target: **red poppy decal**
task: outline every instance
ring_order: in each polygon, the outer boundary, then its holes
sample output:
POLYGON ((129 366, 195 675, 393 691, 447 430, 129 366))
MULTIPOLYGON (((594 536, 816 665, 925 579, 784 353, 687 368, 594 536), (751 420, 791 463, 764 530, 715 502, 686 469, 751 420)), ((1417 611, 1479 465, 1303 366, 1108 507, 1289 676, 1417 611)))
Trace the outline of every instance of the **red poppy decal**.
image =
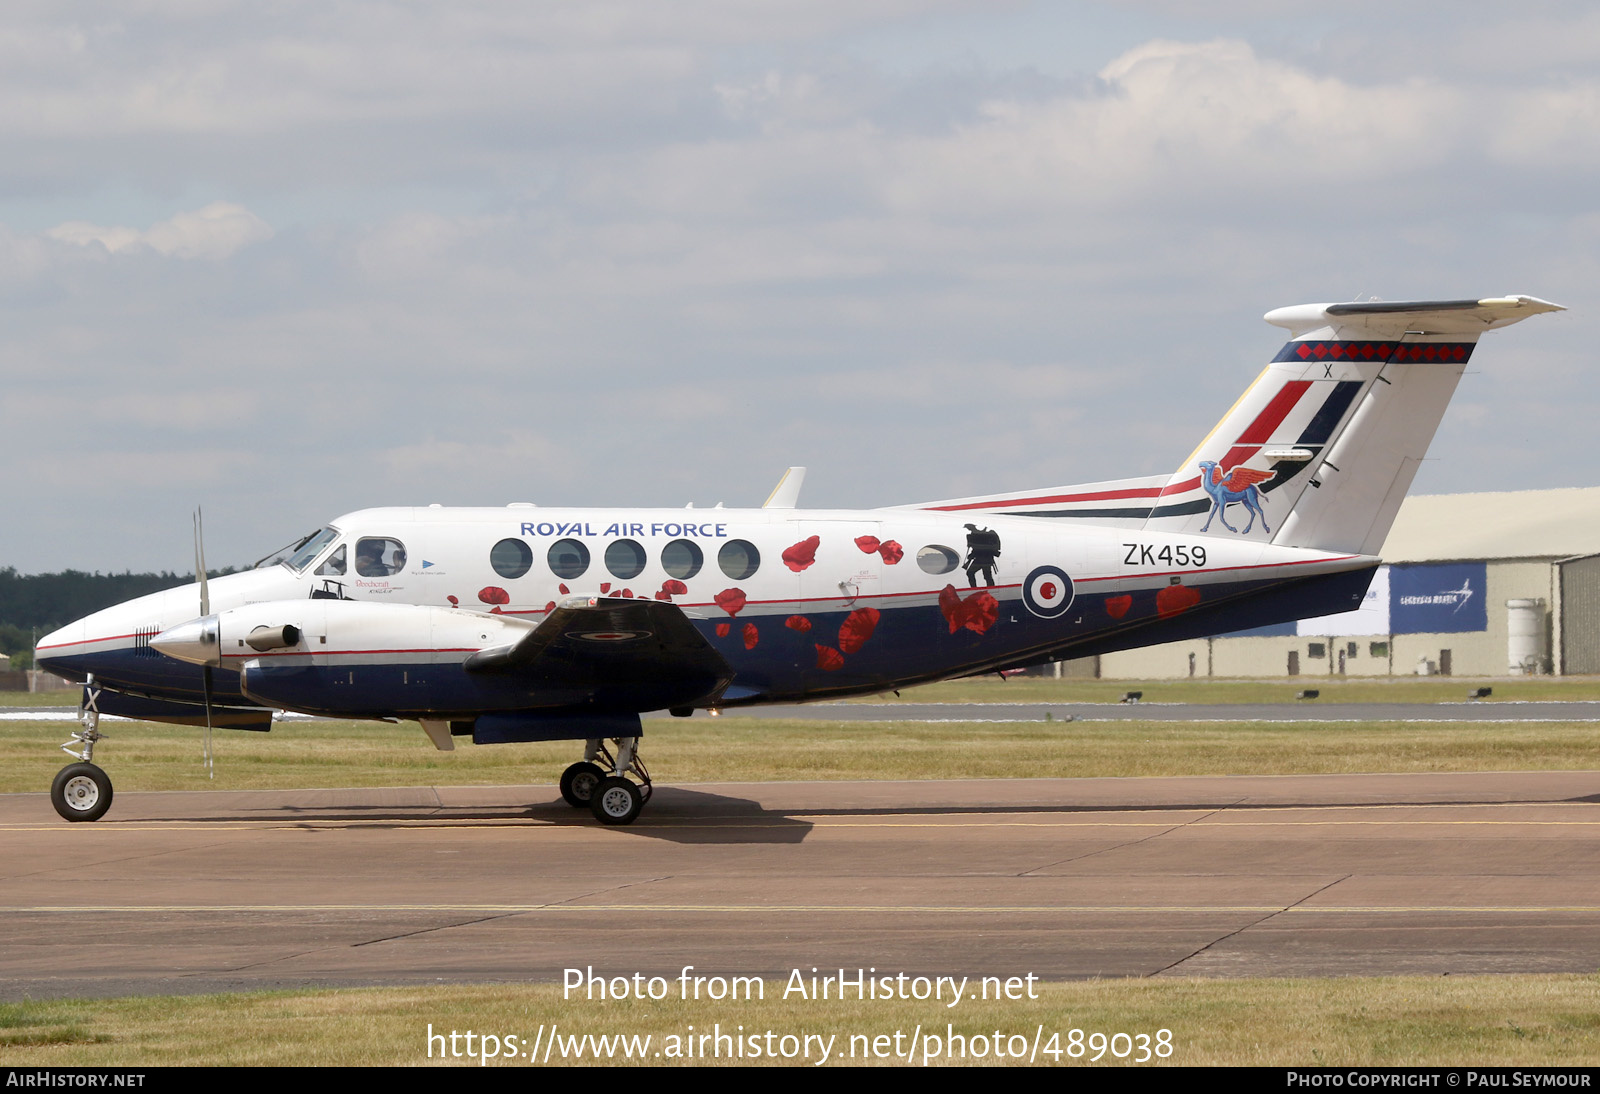
POLYGON ((1170 585, 1157 592, 1156 603, 1159 618, 1166 618, 1180 613, 1200 602, 1202 593, 1196 588, 1180 585, 1170 585))
POLYGON ((630 589, 624 588, 619 595, 624 598, 633 598, 634 595, 630 589))
POLYGON ((686 584, 684 582, 674 579, 669 579, 663 583, 662 591, 671 595, 685 595, 688 591, 686 584))
POLYGON ((858 652, 872 635, 880 617, 879 610, 872 608, 861 608, 851 612, 841 625, 839 635, 839 648, 842 653, 851 654, 858 652))
POLYGON ((555 610, 556 605, 555 601, 551 600, 545 605, 544 610, 547 614, 555 610))
POLYGON ((731 632, 731 624, 727 623, 720 623, 716 625, 716 633, 718 637, 725 637, 731 632))
POLYGON ((608 593, 611 587, 611 582, 602 582, 599 587, 601 594, 608 593))
POLYGON ((985 591, 978 591, 963 601, 953 585, 947 585, 939 594, 939 605, 952 634, 964 627, 979 634, 985 633, 998 620, 998 603, 992 595, 985 591))
POLYGON ((815 535, 793 545, 782 552, 782 560, 791 571, 799 573, 815 563, 815 555, 820 543, 820 537, 815 535))
POLYGON ((717 606, 727 612, 730 616, 734 616, 746 606, 746 594, 740 589, 731 587, 716 594, 713 599, 717 606))
POLYGON ((798 632, 804 633, 809 632, 812 628, 811 622, 807 617, 800 615, 794 615, 787 618, 785 622, 785 626, 798 632))
POLYGON ((876 536, 862 536, 856 538, 854 542, 861 551, 866 554, 871 554, 877 552, 880 546, 880 542, 876 536))
POLYGON ((510 599, 508 592, 500 587, 490 586, 479 590, 477 596, 482 603, 494 605, 504 605, 509 603, 510 599))
POLYGON ((844 658, 840 652, 830 647, 819 644, 815 646, 817 653, 817 668, 827 672, 836 671, 844 666, 844 658))
POLYGON ((1124 594, 1117 596, 1107 597, 1105 601, 1105 609, 1108 615, 1115 619, 1122 619, 1132 607, 1133 599, 1131 595, 1124 594))
POLYGON ((447 595, 447 599, 453 607, 459 607, 459 601, 457 597, 453 595, 447 595))
POLYGON ((665 602, 671 602, 671 594, 665 591, 659 591, 654 594, 654 599, 665 602))
POLYGON ((953 585, 947 584, 940 592, 938 601, 941 612, 949 624, 952 633, 959 628, 955 617, 960 613, 961 599, 953 585))
POLYGON ((560 583, 558 587, 559 592, 563 594, 570 594, 570 590, 565 583, 560 583))
POLYGON ((904 549, 897 541, 889 540, 882 543, 878 550, 885 564, 890 565, 898 564, 904 556, 904 549))
POLYGON ((759 640, 759 633, 757 627, 754 623, 746 623, 743 628, 742 633, 744 645, 747 650, 755 648, 759 640))

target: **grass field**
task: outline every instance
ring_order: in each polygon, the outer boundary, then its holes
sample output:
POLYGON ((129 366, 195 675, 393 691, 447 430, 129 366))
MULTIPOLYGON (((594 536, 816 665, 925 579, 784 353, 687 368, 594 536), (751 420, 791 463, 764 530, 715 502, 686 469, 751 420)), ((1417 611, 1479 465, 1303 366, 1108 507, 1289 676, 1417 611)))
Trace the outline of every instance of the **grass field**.
MULTIPOLYGON (((716 781, 997 778, 1018 776, 1075 777, 1509 770, 1600 770, 1600 727, 1582 723, 1339 722, 1335 723, 1217 722, 837 722, 725 717, 649 722, 644 752, 655 778, 665 784, 716 781)), ((578 742, 487 747, 463 742, 450 754, 435 751, 415 724, 287 722, 267 734, 215 731, 216 778, 208 781, 201 765, 201 730, 164 725, 108 722, 95 759, 111 773, 118 791, 434 785, 552 785, 580 752, 578 742)), ((55 746, 67 738, 69 723, 0 722, 0 792, 43 791, 67 759, 55 746)))
MULTIPOLYGON (((0 1004, 0 1066, 416 1065, 429 1063, 427 1031, 493 1033, 496 1052, 518 1054, 547 1041, 551 1024, 563 1035, 651 1035, 641 1063, 674 1063, 672 1037, 721 1032, 831 1037, 832 1063, 907 1063, 870 1057, 876 1047, 892 1052, 895 1032, 915 1064, 936 1047, 942 1057, 950 1029, 967 1039, 967 1059, 935 1058, 934 1063, 994 1065, 996 1040, 1021 1062, 1093 1065, 1131 1064, 1145 1050, 1149 1065, 1600 1065, 1600 976, 1530 976, 1296 980, 1114 980, 1039 984, 1035 1001, 964 1001, 953 1010, 931 1002, 782 1000, 784 981, 767 981, 763 1001, 681 1002, 676 980, 667 981, 672 996, 660 1002, 564 1000, 559 985, 455 986, 0 1004), (917 1027, 939 1041, 912 1041, 917 1027), (980 1036, 985 1057, 973 1059, 980 1036), (1170 1042, 1170 1057, 1155 1058, 1170 1042)), ((527 1065, 527 1059, 495 1058, 494 1065, 527 1065)), ((433 1063, 450 1048, 437 1041, 433 1063)))

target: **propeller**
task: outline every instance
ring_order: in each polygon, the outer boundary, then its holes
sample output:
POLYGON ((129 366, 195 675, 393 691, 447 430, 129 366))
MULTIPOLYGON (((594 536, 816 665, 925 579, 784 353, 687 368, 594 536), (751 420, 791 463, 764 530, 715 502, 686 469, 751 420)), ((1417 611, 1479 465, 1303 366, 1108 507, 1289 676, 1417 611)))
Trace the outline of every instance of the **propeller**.
MULTIPOLYGON (((198 506, 194 518, 194 535, 196 559, 196 574, 199 587, 200 615, 202 619, 210 615, 208 582, 203 551, 203 511, 198 506)), ((203 697, 206 721, 204 741, 204 760, 209 778, 214 779, 214 761, 212 745, 212 709, 213 687, 212 666, 208 663, 202 666, 203 697)))

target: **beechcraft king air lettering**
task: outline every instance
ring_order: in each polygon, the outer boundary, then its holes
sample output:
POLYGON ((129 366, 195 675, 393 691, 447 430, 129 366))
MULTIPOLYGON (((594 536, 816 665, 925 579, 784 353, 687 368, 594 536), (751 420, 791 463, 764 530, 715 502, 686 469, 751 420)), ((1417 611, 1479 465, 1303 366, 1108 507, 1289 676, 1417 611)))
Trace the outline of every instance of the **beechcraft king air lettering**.
POLYGON ((364 509, 340 518, 257 569, 141 598, 91 615, 43 638, 40 665, 86 682, 82 727, 65 749, 79 759, 56 777, 53 804, 67 820, 96 820, 111 803, 111 781, 92 761, 100 713, 203 726, 266 730, 276 709, 347 718, 415 720, 442 751, 464 736, 479 744, 560 740, 584 741, 583 757, 562 776, 562 796, 609 824, 632 822, 651 792, 639 751, 641 715, 840 697, 1346 611, 1361 605, 1386 535, 1480 334, 1559 307, 1527 296, 1481 300, 1306 305, 1267 314, 1291 338, 1207 438, 1168 475, 860 511, 797 510, 802 469, 792 469, 760 510, 704 510, 364 509))

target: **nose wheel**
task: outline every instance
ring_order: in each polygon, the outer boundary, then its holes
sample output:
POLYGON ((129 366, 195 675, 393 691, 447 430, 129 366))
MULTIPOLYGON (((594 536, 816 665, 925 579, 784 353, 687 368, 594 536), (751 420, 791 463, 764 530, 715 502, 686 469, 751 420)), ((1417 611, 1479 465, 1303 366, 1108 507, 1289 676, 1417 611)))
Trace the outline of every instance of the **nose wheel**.
POLYGON ((72 734, 72 740, 60 747, 79 761, 63 768, 54 779, 51 790, 52 804, 60 816, 70 822, 95 821, 105 814, 112 802, 113 790, 111 781, 106 772, 92 762, 94 746, 102 737, 98 730, 99 716, 97 700, 100 693, 91 676, 85 688, 80 716, 81 729, 72 734))
POLYGON ((109 776, 99 766, 86 762, 79 762, 63 768, 54 779, 51 791, 52 804, 60 816, 69 821, 77 822, 97 820, 106 813, 112 803, 113 789, 109 776))

